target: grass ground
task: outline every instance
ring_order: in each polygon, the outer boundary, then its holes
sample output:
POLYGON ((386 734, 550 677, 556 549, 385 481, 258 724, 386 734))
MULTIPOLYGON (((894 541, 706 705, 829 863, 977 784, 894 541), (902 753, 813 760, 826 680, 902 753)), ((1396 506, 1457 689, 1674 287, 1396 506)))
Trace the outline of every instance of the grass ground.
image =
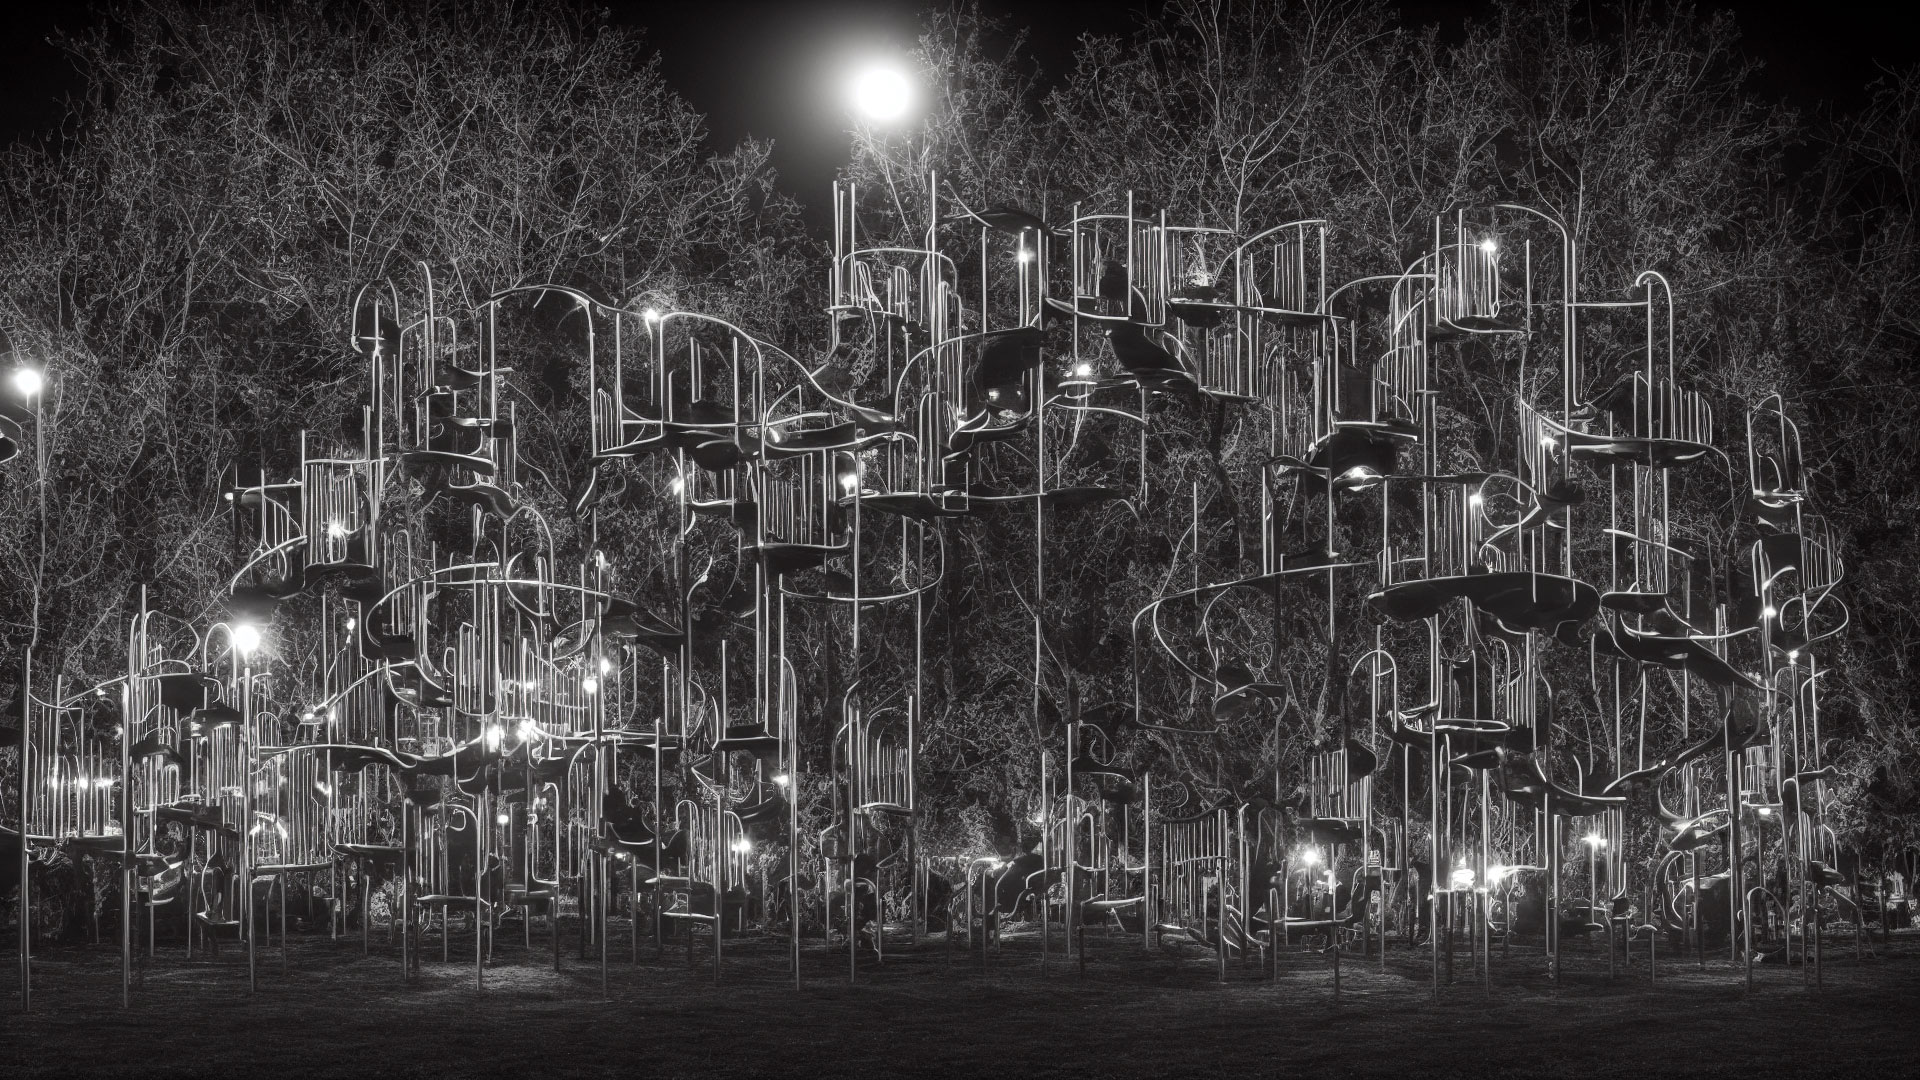
POLYGON ((780 942, 733 942, 718 986, 705 950, 691 967, 682 948, 633 963, 618 925, 605 995, 598 960, 582 961, 571 939, 558 973, 537 925, 533 952, 505 934, 476 994, 470 936, 444 965, 435 940, 416 980, 403 984, 393 950, 295 936, 283 971, 278 947, 261 951, 258 993, 247 995, 244 951, 186 961, 175 947, 146 966, 131 1010, 120 1009, 117 953, 109 947, 72 947, 37 955, 32 1013, 18 1015, 13 955, 8 954, 0 1069, 7 1076, 523 1076, 620 1075, 629 1077, 866 1076, 1218 1077, 1241 1076, 1801 1076, 1896 1077, 1920 1070, 1920 939, 1896 939, 1856 962, 1851 938, 1829 943, 1818 989, 1805 968, 1760 965, 1752 996, 1742 969, 1721 958, 1700 966, 1663 960, 1656 985, 1641 964, 1610 980, 1604 953, 1573 950, 1558 986, 1547 981, 1539 953, 1494 954, 1491 994, 1462 959, 1453 985, 1432 996, 1429 969, 1396 948, 1383 974, 1377 961, 1343 963, 1341 1001, 1333 1001, 1331 973, 1319 954, 1289 954, 1275 982, 1236 966, 1222 985, 1207 954, 1144 953, 1137 940, 1096 942, 1085 976, 1056 956, 1044 975, 1035 936, 1013 936, 983 965, 934 942, 896 948, 849 986, 845 953, 811 945, 803 962, 804 990, 794 993, 780 942))

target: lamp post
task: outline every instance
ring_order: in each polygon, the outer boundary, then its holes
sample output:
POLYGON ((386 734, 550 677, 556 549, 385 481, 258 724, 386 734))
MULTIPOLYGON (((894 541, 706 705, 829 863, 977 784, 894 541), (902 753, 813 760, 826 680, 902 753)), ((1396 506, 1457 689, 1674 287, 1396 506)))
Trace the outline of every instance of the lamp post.
POLYGON ((241 757, 246 766, 241 780, 242 803, 240 895, 245 908, 244 920, 248 962, 249 994, 257 990, 256 942, 257 930, 254 920, 253 889, 254 855, 254 829, 253 794, 257 747, 253 734, 253 710, 251 698, 252 656, 261 643, 260 631, 250 623, 238 623, 230 628, 229 641, 241 666, 240 692, 242 719, 241 726, 242 750, 241 757))
POLYGON ((20 1008, 23 1013, 29 1010, 31 997, 31 957, 30 842, 28 823, 32 793, 30 747, 32 676, 32 654, 37 647, 40 630, 39 616, 46 557, 46 450, 43 435, 44 376, 40 370, 24 364, 14 369, 8 383, 17 402, 0 400, 0 419, 15 427, 16 420, 31 417, 33 427, 38 539, 38 565, 33 586, 30 637, 23 654, 20 705, 20 810, 19 897, 20 1008))

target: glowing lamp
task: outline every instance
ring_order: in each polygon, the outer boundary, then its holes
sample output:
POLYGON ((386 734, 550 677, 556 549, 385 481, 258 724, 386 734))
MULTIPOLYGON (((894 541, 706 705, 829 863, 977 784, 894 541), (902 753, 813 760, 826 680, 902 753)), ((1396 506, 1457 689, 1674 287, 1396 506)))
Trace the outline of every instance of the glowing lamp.
POLYGON ((45 383, 42 374, 35 368, 23 366, 15 369, 12 376, 12 382, 15 390, 22 398, 31 399, 42 391, 45 383))
POLYGON ((231 639, 233 647, 243 655, 250 654, 261 645, 261 634, 257 627, 249 623, 239 623, 231 629, 231 639))
POLYGON ((849 84, 850 99, 855 111, 868 120, 883 122, 900 119, 908 110, 913 102, 913 85, 906 73, 896 66, 885 64, 875 64, 857 72, 849 84))

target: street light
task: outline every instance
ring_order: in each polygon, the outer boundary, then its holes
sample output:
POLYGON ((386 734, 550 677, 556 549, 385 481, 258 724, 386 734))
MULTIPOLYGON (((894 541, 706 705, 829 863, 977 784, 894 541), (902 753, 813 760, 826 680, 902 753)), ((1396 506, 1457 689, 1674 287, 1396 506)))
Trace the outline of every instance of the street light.
POLYGON ((12 383, 17 393, 24 399, 31 399, 40 393, 44 386, 44 380, 40 371, 30 366, 22 366, 15 369, 12 376, 12 383))
POLYGON ((234 649, 244 656, 249 655, 257 649, 261 643, 261 634, 257 627, 249 623, 239 623, 232 627, 231 639, 234 649))
POLYGON ((913 104, 914 92, 912 81, 901 68, 892 64, 874 63, 856 72, 849 85, 850 98, 855 111, 868 120, 882 122, 897 120, 904 116, 913 104))

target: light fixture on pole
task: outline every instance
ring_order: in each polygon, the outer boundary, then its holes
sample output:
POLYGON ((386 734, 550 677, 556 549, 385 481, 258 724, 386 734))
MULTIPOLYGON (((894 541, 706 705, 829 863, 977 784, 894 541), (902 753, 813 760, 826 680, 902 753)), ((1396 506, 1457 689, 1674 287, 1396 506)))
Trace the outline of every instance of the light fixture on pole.
POLYGON ((854 109, 865 120, 883 123, 901 119, 912 107, 915 95, 913 81, 900 66, 888 63, 872 63, 858 70, 848 84, 849 99, 854 109))
POLYGON ((22 399, 30 400, 39 394, 44 387, 44 379, 40 371, 30 366, 20 366, 13 371, 11 380, 14 390, 22 399))
POLYGON ((231 641, 235 650, 244 656, 249 656, 260 647, 262 638, 258 627, 250 623, 238 623, 231 628, 231 641))

